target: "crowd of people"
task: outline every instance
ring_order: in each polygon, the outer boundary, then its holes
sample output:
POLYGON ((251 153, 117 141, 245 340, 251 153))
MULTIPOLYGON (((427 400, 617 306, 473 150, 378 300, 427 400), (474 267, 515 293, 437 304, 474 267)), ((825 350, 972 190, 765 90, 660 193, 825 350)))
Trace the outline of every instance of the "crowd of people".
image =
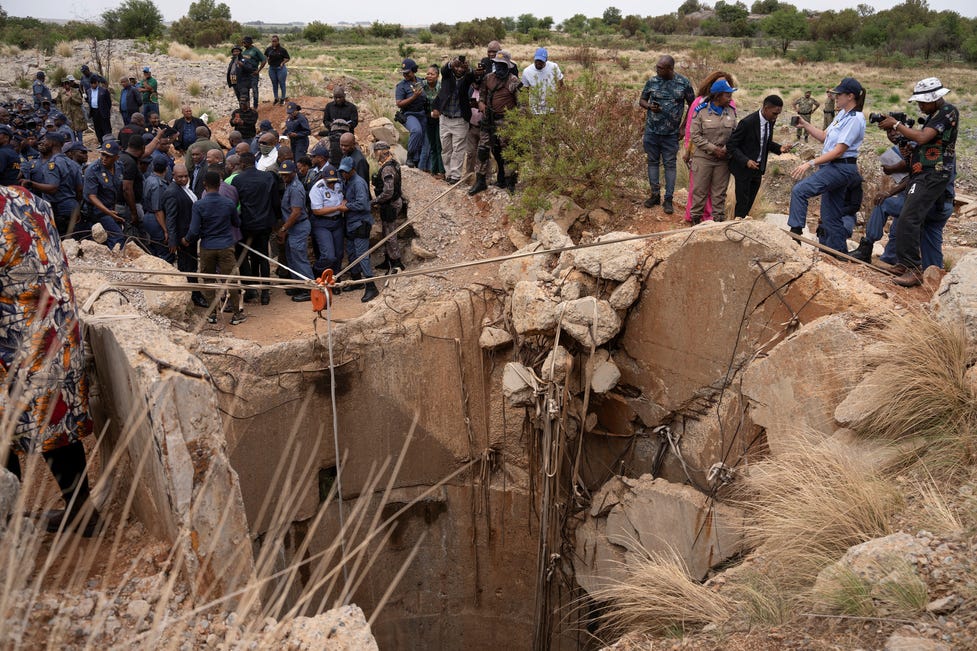
MULTIPOLYGON (((826 92, 823 129, 812 124, 812 114, 820 105, 807 91, 792 104, 796 112, 791 121, 799 140, 812 137, 823 145, 818 155, 794 168, 788 223, 790 231, 801 236, 806 228, 809 200, 820 195, 819 244, 871 264, 873 243, 881 238, 885 222, 891 217, 889 243, 880 260, 893 265, 895 283, 908 288, 922 283, 922 270, 931 265, 942 267, 942 232, 952 213, 956 172, 955 148, 960 112, 943 98, 950 92, 935 76, 919 81, 908 101, 916 104, 924 117, 915 120, 900 113, 870 114, 870 121, 886 132, 894 145, 883 162, 883 171, 889 175, 905 175, 892 191, 875 197, 875 206, 858 248, 849 252, 846 241, 852 236, 863 196, 858 160, 868 122, 864 114, 865 89, 856 78, 846 77, 826 92)), ((688 79, 674 71, 674 59, 666 55, 657 60, 656 73, 645 85, 638 102, 647 112, 643 141, 648 163, 648 180, 651 191, 645 207, 661 205, 665 213, 672 213, 680 135, 685 132, 684 160, 689 166, 689 192, 686 219, 690 224, 725 219, 725 201, 730 174, 734 179, 736 199, 735 218, 745 218, 753 207, 770 153, 777 155, 790 151, 794 145, 775 142, 773 129, 785 103, 779 95, 766 96, 760 109, 739 120, 733 99, 735 79, 728 72, 718 71, 709 76, 696 93, 688 79), (664 196, 659 176, 664 169, 664 196)))

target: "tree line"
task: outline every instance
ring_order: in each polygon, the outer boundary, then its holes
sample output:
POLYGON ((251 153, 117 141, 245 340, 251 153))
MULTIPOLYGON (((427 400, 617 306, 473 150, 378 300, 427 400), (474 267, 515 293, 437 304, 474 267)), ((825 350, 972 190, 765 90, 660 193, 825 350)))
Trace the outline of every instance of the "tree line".
MULTIPOLYGON (((699 0, 685 0, 675 12, 654 16, 626 15, 611 5, 599 17, 577 14, 557 24, 551 16, 537 17, 529 13, 513 17, 480 18, 451 24, 440 22, 419 30, 409 30, 398 24, 375 21, 372 25, 340 29, 317 20, 293 31, 295 35, 312 42, 358 43, 373 40, 409 38, 458 47, 475 47, 510 35, 527 42, 597 38, 630 40, 640 47, 661 43, 666 35, 769 39, 771 46, 785 55, 794 47, 799 59, 820 60, 844 55, 879 59, 879 54, 928 59, 932 57, 977 62, 977 18, 967 18, 954 11, 931 10, 926 0, 908 0, 887 10, 878 11, 866 3, 838 11, 801 10, 791 4, 774 0, 754 0, 749 7, 742 1, 718 0, 713 6, 699 0)), ((9 17, 0 6, 0 41, 26 48, 52 50, 58 41, 97 38, 170 38, 190 46, 203 47, 237 40, 243 33, 241 24, 233 20, 229 5, 211 0, 198 0, 190 5, 187 15, 166 28, 154 0, 126 0, 117 7, 102 13, 99 21, 70 21, 56 30, 38 19, 9 17)))

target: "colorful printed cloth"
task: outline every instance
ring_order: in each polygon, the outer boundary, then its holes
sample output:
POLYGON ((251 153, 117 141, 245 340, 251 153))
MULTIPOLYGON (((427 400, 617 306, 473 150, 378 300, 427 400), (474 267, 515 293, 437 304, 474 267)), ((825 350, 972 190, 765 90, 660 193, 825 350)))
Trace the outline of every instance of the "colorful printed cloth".
POLYGON ((12 446, 26 453, 58 449, 90 434, 93 428, 88 401, 88 379, 85 372, 83 342, 66 260, 49 205, 20 187, 0 187, 0 366, 0 419, 12 432, 12 446))

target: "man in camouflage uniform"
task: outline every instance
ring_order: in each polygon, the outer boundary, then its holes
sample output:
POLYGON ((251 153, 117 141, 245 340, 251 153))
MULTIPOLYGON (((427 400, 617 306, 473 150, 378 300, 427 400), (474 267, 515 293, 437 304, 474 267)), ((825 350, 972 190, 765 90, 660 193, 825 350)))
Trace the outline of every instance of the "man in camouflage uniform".
POLYGON ((828 90, 822 109, 823 113, 823 129, 827 129, 834 119, 836 113, 835 104, 835 96, 828 90))
POLYGON ((659 165, 663 166, 665 171, 665 191, 663 209, 668 215, 674 212, 672 201, 676 176, 676 162, 680 136, 684 126, 686 113, 685 105, 694 102, 695 94, 691 84, 687 78, 674 72, 674 58, 665 54, 656 63, 656 75, 648 80, 640 96, 639 105, 647 111, 643 145, 648 159, 648 178, 652 194, 643 204, 650 208, 661 203, 659 176, 659 165))
MULTIPOLYGON (((391 153, 389 144, 383 141, 377 141, 374 145, 374 151, 380 166, 372 178, 372 182, 375 198, 371 204, 378 208, 383 233, 384 238, 396 229, 395 225, 402 212, 403 198, 401 191, 401 173, 399 164, 391 153)), ((404 269, 400 247, 396 237, 391 237, 385 244, 385 261, 376 268, 393 272, 404 269)))
MULTIPOLYGON (((795 111, 804 121, 811 122, 812 113, 820 107, 820 103, 811 97, 811 91, 805 91, 804 96, 796 99, 792 105, 795 111)), ((808 132, 803 128, 797 127, 797 138, 799 141, 802 135, 806 143, 808 140, 808 132)))

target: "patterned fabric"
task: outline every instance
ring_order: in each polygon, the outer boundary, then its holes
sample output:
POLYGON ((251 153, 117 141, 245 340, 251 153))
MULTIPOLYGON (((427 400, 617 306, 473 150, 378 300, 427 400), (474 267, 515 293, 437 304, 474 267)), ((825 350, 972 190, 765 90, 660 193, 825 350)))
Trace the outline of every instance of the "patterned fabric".
POLYGON ((12 421, 13 447, 24 452, 50 451, 74 442, 92 432, 93 426, 88 407, 88 380, 85 373, 83 342, 76 312, 73 290, 68 277, 67 261, 57 234, 49 205, 20 187, 0 187, 0 351, 0 380, 3 384, 0 419, 12 421))
POLYGON ((694 101, 695 93, 688 79, 680 74, 675 73, 671 79, 666 80, 656 75, 647 81, 641 93, 641 98, 651 103, 656 101, 662 109, 657 112, 648 110, 646 120, 646 131, 658 135, 670 135, 678 133, 682 122, 685 104, 690 104, 694 101))
POLYGON ((928 127, 936 130, 937 134, 933 140, 915 147, 912 154, 911 169, 913 173, 918 173, 926 169, 939 171, 948 170, 955 173, 955 147, 959 122, 959 111, 950 103, 945 103, 928 117, 923 129, 928 127))

